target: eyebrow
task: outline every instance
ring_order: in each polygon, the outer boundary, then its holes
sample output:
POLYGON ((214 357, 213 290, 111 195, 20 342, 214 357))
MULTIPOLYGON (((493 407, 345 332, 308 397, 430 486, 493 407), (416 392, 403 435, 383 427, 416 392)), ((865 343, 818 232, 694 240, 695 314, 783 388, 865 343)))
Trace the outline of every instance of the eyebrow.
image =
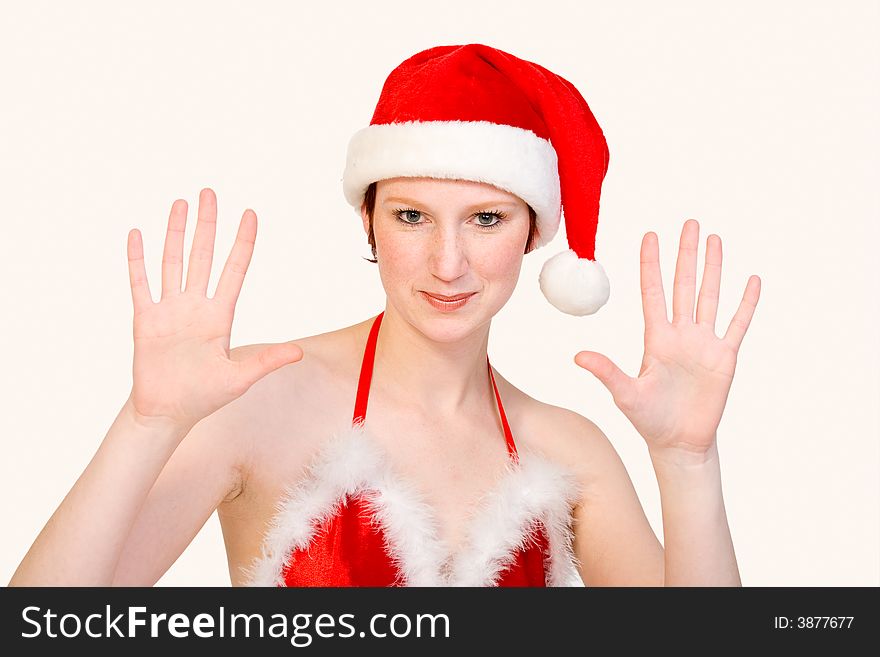
MULTIPOLYGON (((491 199, 474 204, 465 209, 472 210, 479 208, 484 208, 488 206, 501 206, 516 207, 517 203, 508 200, 492 199, 491 199)), ((389 197, 384 199, 383 204, 393 203, 402 203, 416 206, 427 207, 425 203, 404 197, 389 197)))

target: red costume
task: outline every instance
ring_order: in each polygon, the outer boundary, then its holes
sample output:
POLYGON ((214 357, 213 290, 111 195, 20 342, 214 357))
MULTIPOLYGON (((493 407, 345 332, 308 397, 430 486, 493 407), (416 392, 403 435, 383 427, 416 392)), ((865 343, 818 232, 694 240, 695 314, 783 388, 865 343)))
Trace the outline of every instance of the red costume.
POLYGON ((482 499, 476 512, 470 517, 463 548, 453 555, 436 535, 436 518, 415 489, 392 470, 381 448, 364 427, 377 338, 383 312, 373 322, 363 357, 351 429, 335 434, 318 454, 303 482, 287 492, 266 536, 262 555, 249 571, 249 585, 304 586, 554 586, 581 585, 571 548, 571 510, 577 498, 576 482, 570 473, 527 449, 518 452, 498 392, 491 366, 487 363, 510 458, 500 482, 482 499))

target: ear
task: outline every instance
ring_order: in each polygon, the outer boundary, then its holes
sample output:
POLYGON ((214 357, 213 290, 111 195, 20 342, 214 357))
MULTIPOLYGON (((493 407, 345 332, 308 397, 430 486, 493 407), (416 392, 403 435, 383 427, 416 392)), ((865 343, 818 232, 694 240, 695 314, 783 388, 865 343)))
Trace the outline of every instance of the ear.
POLYGON ((360 209, 364 231, 367 236, 369 235, 369 219, 366 210, 366 204, 365 202, 361 204, 360 209))

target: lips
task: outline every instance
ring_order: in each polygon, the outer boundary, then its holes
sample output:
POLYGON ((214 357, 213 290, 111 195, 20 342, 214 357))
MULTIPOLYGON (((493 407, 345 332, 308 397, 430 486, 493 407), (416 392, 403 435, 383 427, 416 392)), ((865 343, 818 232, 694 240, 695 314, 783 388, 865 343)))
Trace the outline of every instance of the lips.
POLYGON ((476 295, 476 292, 472 293, 466 293, 455 295, 442 295, 420 291, 420 293, 427 303, 437 311, 445 313, 455 312, 467 305, 472 297, 476 295))
POLYGON ((446 302, 457 301, 466 298, 476 293, 466 293, 450 296, 435 293, 427 292, 424 293, 428 295, 442 301, 448 301, 446 302))

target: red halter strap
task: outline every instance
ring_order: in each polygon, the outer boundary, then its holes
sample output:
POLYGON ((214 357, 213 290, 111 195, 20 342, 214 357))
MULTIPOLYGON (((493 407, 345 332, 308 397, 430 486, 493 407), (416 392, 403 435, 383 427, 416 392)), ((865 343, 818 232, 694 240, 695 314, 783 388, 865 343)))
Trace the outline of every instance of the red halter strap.
MULTIPOLYGON (((353 425, 363 424, 365 420, 374 363, 377 339, 380 325, 384 314, 384 310, 375 318, 370 331, 365 349, 360 373, 353 417, 353 425)), ((518 462, 518 454, 509 424, 500 397, 491 364, 487 355, 487 364, 492 385, 506 440, 508 451, 513 460, 518 462)))

